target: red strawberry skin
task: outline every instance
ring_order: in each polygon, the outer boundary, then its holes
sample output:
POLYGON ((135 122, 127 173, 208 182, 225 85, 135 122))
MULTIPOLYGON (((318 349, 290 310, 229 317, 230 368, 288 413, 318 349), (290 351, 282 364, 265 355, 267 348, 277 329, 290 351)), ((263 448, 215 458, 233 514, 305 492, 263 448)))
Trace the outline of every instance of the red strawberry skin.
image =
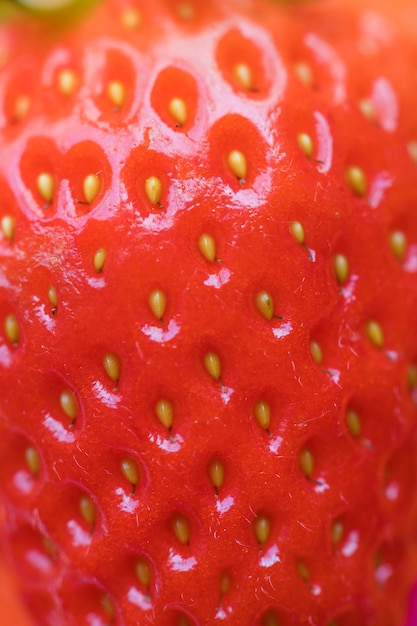
POLYGON ((163 2, 128 4, 114 0, 100 4, 79 23, 65 30, 58 22, 18 16, 3 28, 1 195, 0 284, 0 485, 6 516, 2 539, 37 625, 240 625, 393 626, 401 624, 411 584, 416 574, 416 492, 417 234, 414 142, 417 137, 414 96, 409 92, 417 51, 403 31, 378 13, 348 7, 343 3, 282 6, 266 1, 189 3, 163 2))

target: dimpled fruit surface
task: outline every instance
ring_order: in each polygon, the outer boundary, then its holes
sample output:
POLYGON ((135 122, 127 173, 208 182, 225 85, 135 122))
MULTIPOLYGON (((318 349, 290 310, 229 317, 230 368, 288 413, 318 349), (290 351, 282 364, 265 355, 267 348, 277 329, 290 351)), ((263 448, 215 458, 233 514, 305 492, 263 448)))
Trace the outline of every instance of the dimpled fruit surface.
POLYGON ((417 565, 417 218, 416 48, 412 5, 369 7, 353 2, 280 3, 269 0, 146 1, 108 0, 66 19, 14 10, 0 30, 0 488, 5 514, 1 533, 5 554, 17 573, 26 605, 38 626, 299 626, 401 626, 417 565))

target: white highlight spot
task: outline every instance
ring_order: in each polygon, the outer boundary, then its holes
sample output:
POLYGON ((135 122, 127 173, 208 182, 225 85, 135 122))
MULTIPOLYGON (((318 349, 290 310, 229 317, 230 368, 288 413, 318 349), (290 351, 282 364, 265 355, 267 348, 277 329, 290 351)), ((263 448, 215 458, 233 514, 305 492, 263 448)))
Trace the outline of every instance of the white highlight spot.
POLYGON ((127 594, 128 601, 137 606, 144 611, 151 610, 152 606, 149 596, 147 596, 142 593, 137 589, 135 587, 131 587, 127 594))
POLYGON ((389 81, 386 78, 382 77, 375 81, 371 96, 372 101, 378 121, 384 130, 388 132, 394 132, 398 126, 399 106, 397 96, 389 81))
POLYGON ((388 500, 392 501, 396 501, 398 498, 400 491, 400 487, 398 483, 391 482, 386 488, 385 491, 385 495, 388 500))
POLYGON ((48 574, 51 569, 51 560, 44 554, 34 549, 29 549, 25 555, 25 559, 30 565, 43 574, 48 574))
POLYGON ((324 40, 313 33, 309 33, 305 39, 305 44, 314 54, 318 62, 324 65, 331 75, 333 82, 333 96, 334 104, 341 105, 346 99, 346 67, 334 48, 324 40))
POLYGON ((231 388, 226 387, 222 386, 221 389, 221 396, 224 404, 227 405, 229 402, 231 397, 234 392, 235 391, 231 388))
POLYGON ((349 557, 353 555, 357 551, 359 543, 359 531, 353 531, 349 533, 341 551, 345 557, 349 557))
POLYGON ((184 441, 180 435, 176 434, 173 440, 159 436, 159 435, 155 436, 151 434, 149 437, 149 441, 156 444, 159 448, 167 452, 175 452, 179 451, 184 441))
POLYGON ((116 495, 119 496, 120 500, 118 507, 123 511, 127 513, 133 513, 137 509, 139 505, 139 501, 136 499, 126 495, 125 491, 120 487, 115 490, 116 495))
POLYGON ((91 542, 91 534, 79 525, 76 520, 71 520, 67 522, 67 527, 68 531, 72 538, 72 545, 76 547, 88 546, 91 542))
POLYGON ((16 488, 22 493, 27 494, 31 491, 33 481, 27 471, 23 470, 19 470, 13 477, 13 483, 16 488))
POLYGON ((45 426, 58 441, 66 443, 74 443, 75 437, 73 433, 67 430, 61 422, 53 418, 50 414, 46 414, 43 422, 45 426))
POLYGON ((392 186, 394 179, 390 173, 385 171, 382 171, 376 175, 372 183, 369 191, 368 198, 369 205, 373 208, 377 208, 380 203, 383 199, 386 190, 392 186))
POLYGON ((228 496, 222 500, 218 499, 216 502, 216 508, 217 510, 221 515, 227 512, 234 504, 234 499, 232 496, 228 496))
POLYGON ((316 132, 318 141, 316 157, 319 162, 319 164, 317 168, 320 173, 327 173, 330 169, 332 164, 333 148, 333 139, 329 125, 326 118, 319 112, 317 111, 313 113, 316 120, 316 132))
POLYGON ((273 328, 272 331, 275 337, 279 339, 287 336, 292 332, 293 328, 293 327, 290 321, 287 321, 282 324, 278 327, 277 328, 273 328))
POLYGON ((317 493, 323 493, 330 488, 329 486, 323 478, 319 478, 317 481, 317 483, 314 488, 314 489, 316 492, 317 493))
POLYGON ((277 437, 270 440, 269 448, 271 452, 276 454, 278 451, 280 447, 282 442, 283 442, 283 438, 279 436, 277 436, 277 437))
POLYGON ((196 557, 183 558, 180 554, 175 553, 171 547, 169 555, 169 563, 173 571, 180 571, 184 572, 189 571, 194 568, 197 563, 196 557))
POLYGON ((12 362, 12 358, 11 353, 7 345, 0 345, 0 365, 5 368, 10 367, 10 366, 12 362))
POLYGON ((231 272, 228 268, 224 267, 216 274, 210 274, 208 278, 204 282, 205 285, 213 287, 218 289, 229 281, 231 276, 231 272))
POLYGON ((393 572, 393 567, 389 564, 381 564, 375 571, 375 578, 378 584, 383 585, 391 576, 393 572))
POLYGON ((165 327, 146 325, 141 328, 142 332, 148 337, 152 340, 158 343, 162 343, 167 342, 174 338, 178 334, 180 327, 174 319, 171 319, 168 324, 166 328, 165 327))
MULTIPOLYGON (((413 273, 417 272, 417 244, 410 244, 408 248, 408 252, 406 261, 404 264, 404 269, 409 272, 413 273)), ((1 361, 1 350, 0 352, 0 363, 1 361)))
POLYGON ((117 395, 106 390, 100 381, 94 381, 93 386, 93 392, 98 400, 110 408, 115 408, 120 403, 120 399, 117 395))
MULTIPOLYGON (((34 306, 34 314, 38 319, 45 327, 48 331, 52 331, 55 326, 55 319, 51 317, 50 313, 46 311, 46 308, 44 304, 40 304, 42 305, 34 306)), ((31 299, 35 302, 39 300, 39 299, 35 297, 31 299)), ((52 309, 52 304, 51 307, 52 309)))
POLYGON ((281 562, 279 555, 279 550, 277 545, 272 545, 268 550, 262 557, 260 560, 260 565, 267 568, 271 567, 277 563, 281 562))
POLYGON ((341 372, 337 370, 331 369, 327 370, 327 371, 329 375, 335 384, 338 385, 340 380, 341 374, 341 372))

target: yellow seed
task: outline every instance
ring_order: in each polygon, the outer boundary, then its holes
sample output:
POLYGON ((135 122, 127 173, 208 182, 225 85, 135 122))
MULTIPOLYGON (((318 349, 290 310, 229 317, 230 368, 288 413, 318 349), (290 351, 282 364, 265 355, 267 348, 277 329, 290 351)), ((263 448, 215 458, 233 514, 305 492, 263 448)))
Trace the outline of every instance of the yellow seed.
POLYGON ((261 314, 266 320, 270 320, 273 316, 274 309, 272 297, 269 293, 265 291, 260 291, 262 292, 258 292, 255 298, 256 305, 258 309, 261 314))
POLYGON ((222 571, 220 575, 219 580, 219 585, 221 597, 225 594, 230 590, 232 582, 231 575, 226 571, 222 571))
POLYGON ((204 359, 204 365, 206 369, 210 376, 216 380, 219 380, 221 375, 221 366, 219 356, 215 353, 210 351, 205 354, 204 359))
POLYGON ((140 26, 142 22, 142 17, 141 13, 137 10, 133 8, 127 8, 122 11, 120 16, 122 25, 126 28, 134 30, 140 26))
POLYGON ((408 142, 407 149, 409 154, 414 163, 417 164, 417 141, 412 141, 408 142))
POLYGON ((367 183, 365 175, 362 169, 356 166, 350 166, 346 169, 345 176, 346 180, 348 184, 354 193, 358 196, 362 197, 366 194, 367 188, 367 183))
POLYGON ((299 145, 304 154, 309 158, 311 158, 313 153, 313 148, 314 148, 312 139, 311 138, 307 133, 302 133, 298 134, 297 139, 299 145))
POLYGON ((333 270, 337 280, 339 284, 345 283, 349 275, 349 263, 345 255, 341 254, 336 254, 333 259, 333 270))
POLYGON ((396 258, 401 261, 403 260, 406 254, 407 246, 407 242, 405 234, 401 231, 394 231, 390 233, 389 241, 391 250, 396 258))
POLYGON ((118 356, 111 352, 107 352, 103 358, 103 366, 109 378, 115 382, 119 382, 120 370, 120 361, 118 356))
POLYGON ((65 69, 60 70, 57 76, 57 84, 58 88, 62 95, 67 97, 71 95, 76 89, 78 80, 77 75, 73 70, 68 68, 63 68, 65 69))
POLYGON ((179 614, 176 621, 175 626, 191 626, 191 623, 189 619, 185 614, 181 613, 182 614, 179 614))
POLYGON ((109 624, 114 622, 113 621, 115 616, 115 609, 114 604, 111 598, 108 594, 103 594, 101 598, 101 604, 103 608, 104 611, 109 619, 109 624))
POLYGON ((177 10, 177 15, 182 19, 186 21, 188 21, 194 18, 195 16, 195 11, 193 7, 190 3, 186 2, 183 2, 178 5, 177 10))
POLYGON ((346 412, 346 421, 348 429, 351 435, 357 438, 361 435, 361 421, 359 416, 357 412, 352 409, 348 409, 346 412))
POLYGON ((148 299, 148 303, 153 313, 158 320, 162 320, 166 307, 166 297, 164 292, 160 289, 156 289, 150 293, 148 299))
POLYGON ((181 514, 174 515, 172 522, 172 528, 174 533, 176 537, 180 543, 185 544, 189 544, 190 534, 189 521, 181 514))
POLYGON ((276 614, 272 609, 269 609, 263 614, 262 619, 262 623, 261 621, 262 626, 280 626, 278 618, 276 614))
POLYGON ((305 562, 301 560, 296 560, 296 565, 297 571, 302 580, 306 582, 309 579, 310 575, 309 569, 305 562))
POLYGON ((145 182, 145 192, 149 201, 153 205, 159 205, 161 195, 162 191, 162 184, 159 178, 155 176, 150 176, 145 182))
POLYGON ((40 459, 39 455, 37 451, 33 446, 30 446, 25 449, 25 460, 27 467, 32 475, 36 478, 39 474, 40 470, 40 459))
POLYGON ((106 90, 107 95, 114 107, 118 109, 122 107, 125 101, 126 95, 126 90, 124 84, 119 81, 114 80, 108 83, 106 90))
POLYGON ((313 455, 309 449, 303 448, 299 455, 299 466, 302 472, 307 478, 311 478, 314 468, 314 459, 313 455))
POLYGON ((55 287, 51 285, 48 289, 48 298, 52 306, 53 306, 55 310, 58 304, 58 300, 56 291, 55 287))
POLYGON ((132 486, 136 486, 139 482, 139 470, 136 462, 130 458, 126 457, 122 459, 120 465, 121 471, 123 475, 126 479, 132 486))
POLYGON ((51 203, 53 199, 55 183, 53 176, 47 172, 43 172, 37 176, 36 184, 37 188, 41 196, 47 203, 51 203))
POLYGON ((255 536, 259 544, 264 544, 267 540, 269 536, 270 530, 270 522, 268 517, 264 514, 260 514, 255 518, 254 523, 254 530, 255 536))
POLYGON ((31 102, 30 98, 26 95, 21 95, 16 98, 14 109, 14 117, 13 115, 15 121, 20 121, 27 116, 30 106, 31 102))
POLYGON ((103 270, 107 254, 107 252, 104 248, 100 248, 95 252, 94 259, 94 265, 96 272, 100 273, 103 270))
POLYGON ((310 344, 310 348, 311 354, 314 360, 317 364, 321 364, 323 360, 323 356, 322 349, 319 343, 315 341, 311 341, 310 344))
POLYGON ((56 546, 50 537, 43 536, 42 541, 44 547, 46 552, 50 558, 55 559, 57 555, 57 550, 56 546))
POLYGON ((99 194, 101 190, 101 181, 100 177, 95 174, 90 174, 85 177, 83 184, 83 190, 86 201, 90 204, 94 202, 99 194))
POLYGON ((232 173, 243 183, 247 175, 247 164, 246 159, 242 152, 237 150, 233 150, 228 154, 227 161, 228 165, 232 173))
POLYGON ((260 426, 266 430, 269 428, 271 415, 270 405, 262 399, 256 402, 254 409, 254 414, 260 426))
POLYGON ((244 89, 248 90, 252 89, 253 83, 252 69, 247 64, 243 63, 238 63, 233 69, 233 76, 237 81, 244 89))
POLYGON ((331 529, 332 542, 336 545, 336 544, 340 543, 341 540, 343 536, 344 531, 344 527, 342 522, 337 519, 333 521, 333 523, 331 529))
POLYGON ((60 398, 60 403, 61 407, 64 412, 72 421, 76 420, 78 413, 78 409, 77 402, 74 395, 72 391, 68 389, 62 391, 60 398))
POLYGON ((1 220, 1 229, 5 238, 9 240, 10 244, 13 241, 15 233, 15 220, 13 216, 9 215, 4 215, 1 220))
POLYGON ((296 74, 301 82, 307 86, 312 86, 313 82, 313 76, 311 68, 308 64, 303 62, 299 62, 299 63, 295 65, 294 69, 296 74))
POLYGON ((224 480, 224 467, 222 463, 218 459, 214 459, 209 466, 209 474, 212 482, 217 491, 223 484, 224 480))
POLYGON ((149 562, 143 557, 139 557, 136 563, 135 567, 135 571, 136 575, 139 580, 145 587, 149 587, 151 579, 151 570, 149 562))
POLYGON ((214 262, 216 259, 216 244, 214 239, 211 235, 204 233, 199 237, 198 244, 199 249, 202 255, 210 262, 214 262))
POLYGON ((18 345, 20 338, 20 331, 18 323, 16 318, 14 314, 9 314, 5 319, 4 324, 4 328, 7 339, 14 345, 18 345))
POLYGON ((366 323, 365 327, 367 339, 376 347, 381 349, 384 344, 384 337, 382 328, 379 323, 374 320, 371 320, 366 323))
POLYGON ((408 369, 407 376, 407 383, 409 390, 413 390, 417 385, 417 365, 413 364, 411 364, 408 369))
POLYGON ((85 521, 92 526, 93 526, 96 520, 96 508, 90 497, 86 493, 80 497, 79 504, 79 509, 82 516, 85 521))
POLYGON ((177 97, 175 97, 170 100, 169 105, 169 112, 170 114, 178 125, 182 126, 186 124, 188 117, 188 113, 186 104, 184 100, 177 97))
POLYGON ((375 569, 379 567, 380 567, 383 562, 382 553, 379 551, 375 553, 374 558, 374 567, 375 569))
POLYGON ((169 400, 163 399, 159 399, 155 406, 155 411, 157 416, 163 425, 168 429, 172 428, 173 420, 173 409, 172 405, 169 400))
POLYGON ((371 121, 375 121, 375 109, 373 104, 371 100, 369 99, 363 99, 359 101, 359 107, 364 117, 371 121))
POLYGON ((304 233, 304 229, 300 222, 295 221, 297 222, 292 222, 290 226, 290 231, 292 235, 298 244, 303 245, 305 237, 304 233))

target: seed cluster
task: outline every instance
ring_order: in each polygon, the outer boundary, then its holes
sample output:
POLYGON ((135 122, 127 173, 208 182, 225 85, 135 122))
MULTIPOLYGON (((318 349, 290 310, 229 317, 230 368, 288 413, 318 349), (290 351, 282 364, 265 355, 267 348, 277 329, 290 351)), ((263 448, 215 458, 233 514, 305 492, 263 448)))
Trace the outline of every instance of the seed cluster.
POLYGON ((325 626, 364 624, 375 615, 359 601, 363 588, 391 616, 390 595, 407 582, 407 529, 395 521, 400 512, 415 522, 416 455, 417 343, 411 314, 417 309, 415 195, 405 184, 415 169, 413 138, 404 146, 390 133, 390 122, 373 102, 382 87, 370 87, 370 97, 337 76, 337 40, 328 43, 305 37, 290 20, 279 28, 291 28, 298 46, 291 61, 253 21, 237 29, 222 21, 214 46, 193 61, 190 53, 206 15, 199 2, 165 2, 172 40, 181 35, 183 58, 167 64, 169 45, 157 47, 160 24, 152 23, 152 11, 132 4, 106 16, 116 37, 111 43, 77 35, 77 54, 44 59, 43 71, 29 81, 5 79, 3 138, 11 160, 1 177, 0 236, 0 385, 0 487, 8 503, 20 512, 6 524, 13 558, 19 564, 28 601, 42 624, 58 611, 54 585, 76 624, 93 617, 97 624, 149 623, 164 626, 204 626, 204 615, 230 623, 283 626, 308 623, 309 615, 325 626), (342 582, 354 569, 358 588, 330 599, 334 575, 342 582), (42 136, 30 119, 40 119, 46 110, 54 114, 42 136), (154 70, 140 61, 147 45, 155 52, 154 70), (27 522, 26 507, 38 510, 38 524, 27 522), (363 476, 376 477, 363 492, 363 476), (391 163, 389 145, 399 158, 391 163))

